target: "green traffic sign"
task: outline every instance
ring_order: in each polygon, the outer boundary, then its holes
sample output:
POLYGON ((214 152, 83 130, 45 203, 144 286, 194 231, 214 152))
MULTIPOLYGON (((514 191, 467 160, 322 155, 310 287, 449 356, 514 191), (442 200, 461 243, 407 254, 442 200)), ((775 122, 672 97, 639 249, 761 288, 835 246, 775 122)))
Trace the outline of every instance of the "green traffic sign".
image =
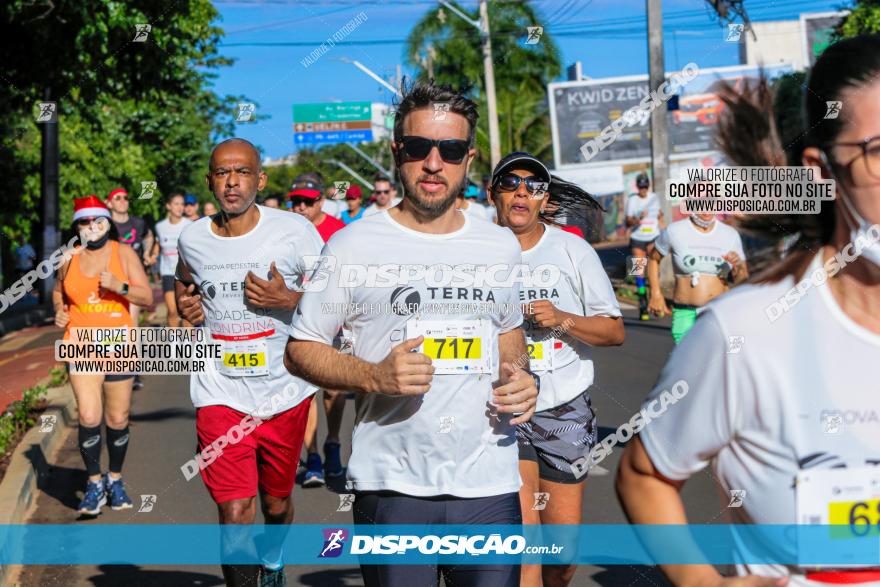
POLYGON ((311 122, 367 121, 371 121, 371 102, 340 102, 338 103, 298 104, 293 104, 293 117, 294 123, 311 122))

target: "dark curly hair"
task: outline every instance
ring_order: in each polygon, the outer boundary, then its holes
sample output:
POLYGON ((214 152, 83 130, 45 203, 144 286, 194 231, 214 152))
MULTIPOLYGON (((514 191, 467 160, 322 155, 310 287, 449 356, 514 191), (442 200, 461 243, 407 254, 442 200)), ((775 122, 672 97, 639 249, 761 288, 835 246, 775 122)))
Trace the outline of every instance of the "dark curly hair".
POLYGON ((403 128, 405 117, 415 110, 431 108, 433 103, 442 103, 449 104, 448 112, 459 114, 467 119, 469 128, 468 135, 468 142, 471 147, 474 143, 477 121, 479 116, 476 104, 465 95, 469 88, 456 90, 449 85, 437 85, 432 78, 427 82, 408 85, 404 82, 402 97, 394 104, 395 110, 395 117, 393 133, 393 138, 396 143, 403 138, 403 128))

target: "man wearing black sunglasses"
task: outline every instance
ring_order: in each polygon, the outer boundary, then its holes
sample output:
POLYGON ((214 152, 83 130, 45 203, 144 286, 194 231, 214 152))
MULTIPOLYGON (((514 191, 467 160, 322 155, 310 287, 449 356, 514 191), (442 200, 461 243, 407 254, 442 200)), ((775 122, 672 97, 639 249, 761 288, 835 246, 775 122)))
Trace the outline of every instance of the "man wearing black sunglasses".
MULTIPOLYGON (((313 275, 293 322, 285 360, 288 370, 322 388, 358 391, 357 417, 347 475, 349 488, 355 492, 354 517, 355 524, 520 524, 522 517, 517 493, 520 485, 514 426, 531 418, 538 395, 536 378, 519 366, 528 364, 519 303, 519 283, 513 275, 522 268, 520 247, 511 231, 463 213, 454 207, 475 154, 473 143, 478 112, 474 103, 449 88, 428 83, 410 88, 396 109, 392 151, 405 190, 402 204, 358 222, 337 233, 324 248, 321 273, 313 275), (351 331, 352 354, 340 354, 331 344, 343 324, 351 331)), ((517 586, 520 568, 515 565, 447 565, 441 558, 438 565, 362 565, 365 586, 437 585, 442 572, 448 585, 517 586)))
POLYGON ((368 217, 397 206, 400 202, 401 198, 396 197, 396 192, 390 180, 383 175, 377 174, 373 178, 374 183, 373 194, 375 198, 375 202, 364 211, 363 217, 368 217))

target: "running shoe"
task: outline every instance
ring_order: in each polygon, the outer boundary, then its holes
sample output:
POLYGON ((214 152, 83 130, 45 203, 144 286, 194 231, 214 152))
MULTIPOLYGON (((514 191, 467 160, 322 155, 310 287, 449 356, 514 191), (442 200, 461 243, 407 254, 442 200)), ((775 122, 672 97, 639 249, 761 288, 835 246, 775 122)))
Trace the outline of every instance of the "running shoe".
POLYGON ((113 480, 107 475, 105 480, 105 484, 111 505, 111 509, 116 510, 128 509, 133 507, 132 501, 127 494, 124 488, 124 484, 121 478, 113 480))
POLYGON ((649 313, 641 313, 640 316, 640 320, 645 321, 649 321, 651 318, 649 313))
POLYGON ((280 569, 276 570, 267 569, 266 567, 261 567, 259 587, 286 587, 286 579, 283 565, 280 569))
POLYGON ((324 473, 321 458, 317 453, 309 453, 307 458, 306 467, 307 469, 303 479, 302 486, 305 487, 317 487, 325 485, 324 473))
POLYGON ((78 512, 82 514, 97 516, 100 512, 100 507, 107 504, 107 496, 104 485, 103 479, 96 482, 88 481, 84 496, 78 508, 78 512))
POLYGON ((324 470, 327 477, 335 478, 344 475, 345 470, 341 461, 341 445, 337 442, 326 442, 323 447, 325 461, 324 466, 324 470))

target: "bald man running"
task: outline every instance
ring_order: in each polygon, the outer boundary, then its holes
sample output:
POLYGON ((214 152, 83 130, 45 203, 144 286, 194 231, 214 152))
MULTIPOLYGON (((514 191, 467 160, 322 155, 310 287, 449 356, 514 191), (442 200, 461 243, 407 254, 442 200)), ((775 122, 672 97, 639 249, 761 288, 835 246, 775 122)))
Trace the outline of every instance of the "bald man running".
MULTIPOLYGON (((212 152, 206 182, 220 205, 221 213, 195 221, 184 229, 178 242, 179 258, 175 287, 179 312, 190 323, 207 327, 210 342, 222 345, 222 359, 209 363, 205 373, 192 374, 190 388, 196 416, 199 455, 183 473, 189 479, 198 471, 218 507, 220 524, 253 524, 258 492, 266 524, 290 524, 293 517, 292 491, 311 400, 317 388, 289 374, 282 362, 294 311, 299 300, 308 256, 318 256, 323 243, 314 226, 302 216, 258 205, 254 201, 267 182, 256 147, 243 139, 230 139, 218 145, 212 152)), ((280 548, 269 548, 260 553, 264 565, 223 565, 227 585, 249 585, 274 586, 286 584, 280 548)))

